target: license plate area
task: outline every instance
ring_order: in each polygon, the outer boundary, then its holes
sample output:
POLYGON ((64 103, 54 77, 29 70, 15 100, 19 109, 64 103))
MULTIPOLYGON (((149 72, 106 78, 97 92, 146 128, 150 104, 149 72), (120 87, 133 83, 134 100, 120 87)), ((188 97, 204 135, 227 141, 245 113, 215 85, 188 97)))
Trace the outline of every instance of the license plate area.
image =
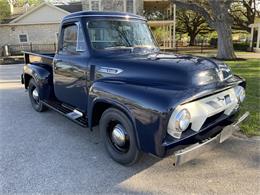
POLYGON ((224 98, 226 106, 227 105, 231 103, 231 99, 230 95, 225 95, 224 98))

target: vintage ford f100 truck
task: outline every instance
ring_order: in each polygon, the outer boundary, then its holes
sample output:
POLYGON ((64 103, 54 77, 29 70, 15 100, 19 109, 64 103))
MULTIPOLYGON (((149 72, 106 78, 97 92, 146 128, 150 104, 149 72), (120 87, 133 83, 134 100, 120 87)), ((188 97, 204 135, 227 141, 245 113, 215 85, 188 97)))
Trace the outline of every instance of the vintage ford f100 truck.
POLYGON ((66 16, 61 23, 57 52, 52 55, 44 55, 25 52, 25 64, 21 78, 23 84, 28 91, 32 106, 36 111, 41 112, 47 108, 51 108, 80 125, 92 129, 99 124, 101 138, 110 156, 116 161, 124 165, 132 165, 137 161, 142 153, 148 153, 158 157, 173 155, 175 165, 180 165, 196 157, 201 153, 229 138, 238 127, 237 125, 247 117, 248 113, 237 119, 240 104, 244 101, 246 83, 244 79, 232 74, 231 70, 225 63, 206 58, 162 52, 160 51, 144 18, 136 15, 116 12, 78 12, 66 16))

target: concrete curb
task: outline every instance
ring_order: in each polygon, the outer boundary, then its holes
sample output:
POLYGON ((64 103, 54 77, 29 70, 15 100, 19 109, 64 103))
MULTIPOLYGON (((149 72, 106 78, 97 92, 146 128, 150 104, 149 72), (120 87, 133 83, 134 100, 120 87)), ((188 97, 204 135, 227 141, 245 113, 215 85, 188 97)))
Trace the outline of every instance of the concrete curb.
POLYGON ((0 83, 20 83, 22 81, 18 80, 0 80, 0 83))
POLYGON ((260 136, 254 136, 250 138, 249 139, 257 141, 260 141, 260 136))
POLYGON ((237 138, 251 141, 260 141, 260 136, 255 136, 249 137, 244 134, 240 131, 235 131, 237 132, 234 132, 233 136, 237 138))

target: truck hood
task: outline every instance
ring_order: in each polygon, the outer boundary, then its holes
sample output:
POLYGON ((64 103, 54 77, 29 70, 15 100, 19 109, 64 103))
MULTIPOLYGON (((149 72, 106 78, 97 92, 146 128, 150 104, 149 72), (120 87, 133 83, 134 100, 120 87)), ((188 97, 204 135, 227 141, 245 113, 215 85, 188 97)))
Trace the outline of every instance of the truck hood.
POLYGON ((110 57, 96 57, 91 63, 96 65, 97 79, 108 79, 114 82, 125 82, 137 85, 156 87, 164 88, 185 89, 198 86, 202 86, 220 83, 232 76, 232 74, 228 66, 221 62, 219 62, 206 58, 187 55, 182 55, 171 53, 164 53, 161 52, 157 53, 142 55, 133 54, 129 55, 121 55, 110 57))

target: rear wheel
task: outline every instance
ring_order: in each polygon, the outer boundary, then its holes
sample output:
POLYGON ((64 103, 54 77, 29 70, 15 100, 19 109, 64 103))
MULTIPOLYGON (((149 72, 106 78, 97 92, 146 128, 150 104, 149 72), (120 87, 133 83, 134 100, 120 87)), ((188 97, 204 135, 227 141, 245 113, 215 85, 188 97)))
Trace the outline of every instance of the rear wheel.
POLYGON ((29 86, 28 85, 29 96, 32 106, 37 112, 42 112, 48 108, 44 105, 43 104, 40 99, 39 92, 39 88, 36 83, 34 79, 30 79, 29 86))
POLYGON ((118 110, 113 108, 108 108, 102 115, 100 122, 100 126, 101 136, 104 143, 106 149, 110 156, 117 162, 121 164, 129 166, 137 162, 141 154, 137 147, 137 144, 133 126, 131 122, 127 116, 122 112, 118 110))

